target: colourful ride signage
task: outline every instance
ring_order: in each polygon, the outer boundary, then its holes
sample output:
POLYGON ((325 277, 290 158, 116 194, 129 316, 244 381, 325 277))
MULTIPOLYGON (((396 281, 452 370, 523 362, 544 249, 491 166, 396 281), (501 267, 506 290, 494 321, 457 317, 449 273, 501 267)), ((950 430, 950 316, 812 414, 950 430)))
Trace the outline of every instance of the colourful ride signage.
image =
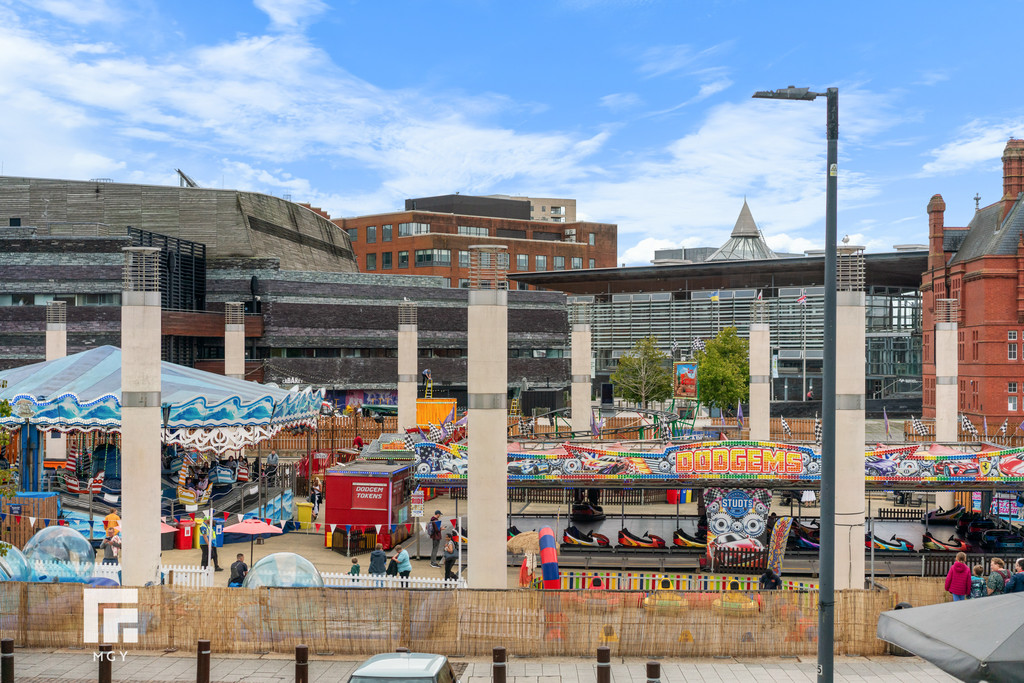
POLYGON ((804 473, 804 460, 806 453, 791 447, 780 445, 773 447, 745 446, 732 446, 724 445, 713 447, 679 450, 675 452, 675 474, 698 473, 758 474, 785 474, 798 476, 804 473))

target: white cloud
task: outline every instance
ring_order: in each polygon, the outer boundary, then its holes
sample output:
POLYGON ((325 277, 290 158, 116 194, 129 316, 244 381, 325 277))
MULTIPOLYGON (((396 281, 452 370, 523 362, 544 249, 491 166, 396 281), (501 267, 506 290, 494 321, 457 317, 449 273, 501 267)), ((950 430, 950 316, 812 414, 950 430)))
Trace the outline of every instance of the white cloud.
POLYGON ((950 76, 947 72, 931 70, 922 73, 917 83, 921 85, 930 86, 938 84, 949 80, 950 76))
POLYGON ((94 23, 108 23, 120 21, 120 13, 106 0, 34 0, 25 4, 46 12, 59 19, 80 25, 86 25, 94 23))
POLYGON ((255 6, 269 16, 273 25, 278 28, 286 29, 299 27, 311 19, 326 11, 329 7, 321 0, 254 0, 255 6))
POLYGON ((1024 120, 1018 119, 992 123, 976 120, 964 126, 957 139, 930 151, 933 160, 923 165, 920 175, 927 176, 955 172, 1000 158, 1009 137, 1020 137, 1024 132, 1024 120))
MULTIPOLYGON (((640 73, 649 78, 661 76, 680 71, 690 73, 698 72, 708 76, 708 68, 703 65, 708 62, 709 58, 720 54, 732 47, 730 42, 725 42, 697 51, 688 45, 653 46, 646 49, 641 56, 642 63, 639 68, 640 73)), ((717 71, 721 72, 721 67, 712 67, 717 71)))
POLYGON ((626 250, 618 256, 618 263, 629 265, 649 265, 654 256, 655 250, 678 248, 679 246, 675 241, 667 239, 657 238, 645 238, 632 247, 626 250))
POLYGON ((603 96, 600 100, 600 105, 614 111, 619 111, 632 108, 641 104, 641 99, 634 93, 615 93, 603 96))

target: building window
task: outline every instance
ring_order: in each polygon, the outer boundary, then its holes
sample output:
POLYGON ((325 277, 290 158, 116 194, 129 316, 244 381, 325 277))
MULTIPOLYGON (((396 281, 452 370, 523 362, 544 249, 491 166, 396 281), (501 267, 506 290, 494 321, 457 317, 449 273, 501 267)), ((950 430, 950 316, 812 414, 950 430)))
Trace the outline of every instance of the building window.
POLYGON ((543 255, 535 255, 535 271, 547 271, 547 257, 543 255))
POLYGON ((398 251, 398 268, 409 268, 409 251, 398 251))
POLYGON ((589 233, 588 236, 588 241, 589 245, 594 246, 596 238, 595 233, 589 233))
POLYGON ((527 283, 523 282, 518 282, 518 289, 521 290, 527 290, 529 286, 527 283))
POLYGON ((1017 412, 1018 396, 1008 396, 1008 411, 1013 412, 1017 412))
POLYGON ((445 288, 451 288, 451 284, 452 282, 451 278, 444 278, 444 283, 445 288))
POLYGON ((529 267, 529 256, 526 254, 516 254, 516 271, 528 271, 529 267))
POLYGON ((561 256, 555 256, 553 260, 554 270, 564 270, 565 266, 565 257, 561 256))
POLYGON ((546 206, 543 206, 542 204, 541 210, 542 212, 546 212, 546 206))
POLYGON ((377 230, 376 226, 366 226, 366 243, 375 243, 377 240, 377 230))
POLYGON ((462 278, 458 280, 458 284, 459 288, 468 288, 470 287, 470 283, 469 279, 463 278, 462 278))
POLYGON ((464 268, 471 268, 471 259, 469 251, 464 251, 460 250, 458 253, 458 263, 459 267, 464 268))
POLYGON ((358 230, 357 228, 350 228, 345 231, 347 232, 351 242, 357 242, 358 230))
POLYGON ((377 254, 366 254, 366 267, 367 271, 372 271, 376 270, 377 260, 377 254))
POLYGON ((383 252, 381 255, 381 265, 382 269, 392 269, 392 252, 383 252))
POLYGON ((564 216, 564 207, 558 206, 552 206, 550 211, 551 215, 560 216, 564 216))
POLYGON ((450 250, 444 249, 428 249, 424 250, 415 250, 415 263, 417 267, 437 265, 451 265, 450 250))
POLYGON ((589 260, 589 269, 593 269, 596 267, 596 263, 595 259, 591 258, 589 260))
POLYGON ((1007 345, 1008 351, 1008 360, 1017 360, 1017 343, 1011 343, 1007 345))
POLYGON ((582 264, 583 260, 582 257, 572 257, 571 262, 571 269, 582 269, 583 265, 582 264))
POLYGON ((1018 382, 1008 382, 1008 393, 1012 394, 1016 394, 1018 390, 1018 382))
POLYGON ((409 236, 421 234, 430 234, 430 224, 424 223, 417 223, 413 222, 399 224, 399 236, 409 236))
POLYGON ((382 226, 382 242, 388 242, 392 241, 392 229, 394 227, 390 224, 386 224, 382 226))
POLYGON ((488 237, 490 233, 488 228, 468 226, 458 226, 457 230, 458 234, 463 235, 483 237, 488 237))

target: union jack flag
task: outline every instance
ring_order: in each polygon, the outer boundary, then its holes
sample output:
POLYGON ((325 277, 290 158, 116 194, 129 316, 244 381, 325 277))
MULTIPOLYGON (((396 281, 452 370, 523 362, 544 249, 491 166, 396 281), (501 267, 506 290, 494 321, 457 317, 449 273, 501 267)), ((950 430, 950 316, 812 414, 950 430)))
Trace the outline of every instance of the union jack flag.
POLYGON ((804 289, 801 289, 801 293, 797 299, 797 303, 802 305, 807 303, 807 296, 804 289))

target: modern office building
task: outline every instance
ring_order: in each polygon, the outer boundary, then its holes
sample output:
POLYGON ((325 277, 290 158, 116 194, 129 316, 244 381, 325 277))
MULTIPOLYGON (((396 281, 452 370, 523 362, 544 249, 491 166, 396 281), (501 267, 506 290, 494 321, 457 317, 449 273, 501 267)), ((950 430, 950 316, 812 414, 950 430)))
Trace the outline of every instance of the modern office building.
MULTIPOLYGON (((689 355, 693 340, 711 338, 725 327, 735 326, 741 336, 748 336, 752 303, 760 296, 770 311, 773 401, 800 401, 811 391, 820 398, 823 350, 824 258, 820 255, 773 259, 759 231, 749 229, 753 222, 746 205, 726 246, 731 258, 665 265, 539 273, 510 273, 510 277, 525 283, 567 293, 569 303, 590 304, 596 382, 606 382, 621 356, 643 337, 656 336, 662 350, 679 358, 689 355)), ((920 278, 927 261, 927 251, 909 250, 863 255, 867 301, 866 393, 869 399, 883 399, 909 406, 920 406, 922 359, 921 355, 922 331, 920 278)))
POLYGON ((614 267, 617 256, 617 225, 578 221, 555 226, 549 222, 531 220, 527 202, 517 199, 449 195, 445 196, 406 200, 406 211, 349 218, 334 219, 334 223, 348 233, 361 273, 436 275, 442 277, 451 288, 466 288, 469 284, 470 246, 480 244, 499 244, 507 247, 510 273, 574 270, 614 267))
POLYGON ((1003 157, 1003 186, 999 201, 977 209, 967 227, 946 226, 944 218, 946 205, 941 195, 935 194, 928 203, 929 231, 928 265, 922 281, 924 324, 924 415, 935 415, 935 387, 934 328, 939 305, 951 302, 956 306, 959 410, 978 428, 987 423, 990 435, 1008 420, 1008 434, 1015 433, 1024 415, 1024 264, 1024 140, 1010 139, 1005 147, 1003 157))
POLYGON ((520 200, 530 203, 530 219, 537 220, 564 223, 572 223, 577 221, 576 209, 577 205, 576 199, 556 198, 545 198, 503 195, 489 195, 489 197, 520 200))

